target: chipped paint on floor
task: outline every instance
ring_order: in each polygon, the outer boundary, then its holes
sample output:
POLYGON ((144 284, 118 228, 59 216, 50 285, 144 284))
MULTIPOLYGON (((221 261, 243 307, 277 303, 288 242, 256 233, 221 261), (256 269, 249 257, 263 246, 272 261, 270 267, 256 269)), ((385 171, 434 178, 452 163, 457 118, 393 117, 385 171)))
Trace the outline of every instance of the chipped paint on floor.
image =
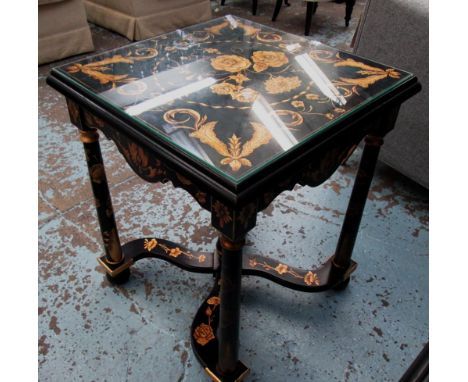
MULTIPOLYGON (((74 127, 69 124, 64 98, 44 84, 50 65, 39 67, 39 381, 208 381, 190 348, 189 330, 193 316, 212 284, 211 276, 191 274, 154 259, 142 260, 133 267, 131 280, 125 286, 115 287, 108 283, 96 261, 102 250, 83 152, 74 127)), ((347 290, 341 293, 329 292, 311 295, 285 289, 266 280, 250 277, 243 278, 240 358, 253 369, 248 381, 397 381, 428 339, 428 193, 384 165, 378 165, 353 256, 359 265, 347 290)), ((248 236, 247 251, 257 251, 299 266, 308 267, 318 264, 333 253, 359 159, 359 149, 330 180, 318 188, 298 187, 281 195, 259 216, 257 226, 248 236)), ((170 185, 148 184, 135 176, 112 143, 102 138, 103 154, 122 241, 153 235, 178 242, 195 250, 211 251, 216 239, 216 232, 210 225, 209 215, 185 192, 170 185)), ((333 45, 351 41, 353 28, 343 31, 345 37, 337 37, 334 21, 342 22, 342 8, 335 4, 320 6, 311 30, 333 45)), ((304 13, 301 2, 291 2, 293 6, 283 9, 275 26, 294 33, 302 33, 304 13)), ((265 22, 272 12, 272 2, 259 2, 259 17, 250 16, 250 1, 228 1, 223 11, 265 22)), ((126 44, 125 38, 93 26, 93 39, 99 51, 126 44)), ((357 1, 354 23, 362 9, 362 1, 357 1)))

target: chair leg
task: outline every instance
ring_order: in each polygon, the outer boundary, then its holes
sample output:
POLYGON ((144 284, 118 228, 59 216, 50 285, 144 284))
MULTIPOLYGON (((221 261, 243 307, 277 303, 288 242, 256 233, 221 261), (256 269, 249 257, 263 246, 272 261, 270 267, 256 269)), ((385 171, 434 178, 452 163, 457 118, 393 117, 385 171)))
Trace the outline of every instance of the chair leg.
POLYGON ((315 14, 318 7, 318 2, 315 2, 313 3, 314 5, 312 13, 315 14))
POLYGON ((354 4, 355 4, 355 0, 346 0, 346 7, 345 20, 345 24, 347 28, 349 25, 349 24, 353 10, 354 4))
POLYGON ((308 36, 310 31, 311 22, 312 16, 314 12, 315 4, 317 3, 313 2, 307 2, 306 20, 305 27, 305 35, 308 36))
POLYGON ((272 19, 272 21, 276 21, 278 15, 280 11, 282 3, 283 0, 277 0, 276 3, 272 19))
POLYGON ((284 0, 284 4, 287 6, 290 6, 290 2, 289 4, 288 0, 284 0))
POLYGON ((224 6, 225 4, 225 0, 221 0, 221 5, 224 6))
POLYGON ((257 9, 257 0, 253 0, 252 5, 252 14, 255 15, 256 15, 257 9))

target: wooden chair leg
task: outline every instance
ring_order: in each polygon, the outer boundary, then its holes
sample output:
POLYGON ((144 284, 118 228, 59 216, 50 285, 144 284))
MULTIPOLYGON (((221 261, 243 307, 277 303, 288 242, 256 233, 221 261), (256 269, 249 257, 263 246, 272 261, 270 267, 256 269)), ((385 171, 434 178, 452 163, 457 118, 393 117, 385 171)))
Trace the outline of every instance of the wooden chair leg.
POLYGON ((225 4, 225 0, 221 0, 221 5, 224 6, 225 4))
POLYGON ((253 0, 252 5, 252 14, 255 15, 256 15, 257 9, 257 0, 253 0))
POLYGON ((355 0, 346 0, 346 7, 345 20, 345 24, 348 28, 351 17, 353 9, 355 2, 355 0))
POLYGON ((282 3, 283 0, 277 0, 276 3, 272 19, 272 21, 276 21, 278 15, 280 11, 282 3))
POLYGON ((284 0, 284 4, 287 6, 290 6, 290 2, 289 4, 288 0, 284 0))
POLYGON ((311 21, 314 10, 316 3, 314 2, 307 2, 306 20, 305 25, 305 35, 308 36, 310 31, 311 21))

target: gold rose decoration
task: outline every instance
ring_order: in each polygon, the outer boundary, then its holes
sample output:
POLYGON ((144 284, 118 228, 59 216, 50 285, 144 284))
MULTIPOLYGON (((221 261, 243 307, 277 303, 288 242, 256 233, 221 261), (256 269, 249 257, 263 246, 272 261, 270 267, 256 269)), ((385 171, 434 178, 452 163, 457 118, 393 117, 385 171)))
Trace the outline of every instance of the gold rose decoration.
POLYGON ((277 68, 282 66, 288 63, 289 61, 287 57, 284 52, 270 51, 255 51, 252 56, 252 60, 254 63, 253 69, 257 72, 261 72, 271 67, 277 68))
POLYGON ((213 93, 220 95, 230 95, 233 100, 240 102, 247 103, 253 103, 258 96, 258 92, 250 88, 245 88, 239 85, 235 85, 227 82, 221 82, 210 87, 213 93))
POLYGON ((213 93, 220 95, 231 95, 237 92, 241 89, 240 86, 225 82, 221 82, 213 85, 210 87, 213 93))
POLYGON ((251 63, 248 59, 237 55, 220 55, 211 59, 211 65, 215 70, 224 71, 235 73, 246 69, 250 67, 251 63))
POLYGON ((276 94, 285 93, 297 88, 301 85, 301 81, 298 76, 287 77, 281 76, 275 76, 277 77, 272 77, 264 82, 265 88, 269 94, 276 94))
POLYGON ((208 306, 205 313, 208 318, 208 323, 202 323, 196 327, 193 333, 193 336, 196 342, 202 346, 204 346, 212 340, 216 338, 215 337, 212 326, 211 326, 214 313, 220 303, 220 298, 217 296, 211 296, 206 302, 208 306))

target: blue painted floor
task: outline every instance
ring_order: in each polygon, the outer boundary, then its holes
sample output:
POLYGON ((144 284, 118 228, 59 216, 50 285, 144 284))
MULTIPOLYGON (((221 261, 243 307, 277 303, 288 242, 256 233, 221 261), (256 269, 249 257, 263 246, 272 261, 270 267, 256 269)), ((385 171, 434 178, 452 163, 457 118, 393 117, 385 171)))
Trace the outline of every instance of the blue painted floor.
MULTIPOLYGON (((125 286, 115 287, 108 283, 96 261, 102 250, 82 147, 74 127, 69 124, 64 99, 45 85, 45 75, 51 66, 42 66, 39 72, 39 381, 209 381, 191 351, 189 329, 195 312, 212 285, 211 276, 190 274, 155 259, 142 260, 133 267, 131 280, 125 286)), ((249 277, 243 279, 240 359, 253 370, 247 381, 397 381, 428 340, 428 195, 425 191, 381 163, 377 169, 354 252, 358 267, 347 290, 310 295, 285 289, 266 280, 249 277)), ((359 149, 330 180, 318 188, 299 187, 278 197, 266 211, 259 215, 257 226, 249 235, 247 251, 256 251, 298 266, 307 267, 317 265, 333 253, 360 155, 359 149)), ((147 184, 135 176, 112 144, 103 138, 102 148, 122 242, 144 236, 163 237, 197 250, 210 251, 215 246, 216 232, 210 226, 209 217, 186 192, 168 185, 147 184)), ((100 50, 124 44, 125 39, 93 26, 94 43, 100 50)))

